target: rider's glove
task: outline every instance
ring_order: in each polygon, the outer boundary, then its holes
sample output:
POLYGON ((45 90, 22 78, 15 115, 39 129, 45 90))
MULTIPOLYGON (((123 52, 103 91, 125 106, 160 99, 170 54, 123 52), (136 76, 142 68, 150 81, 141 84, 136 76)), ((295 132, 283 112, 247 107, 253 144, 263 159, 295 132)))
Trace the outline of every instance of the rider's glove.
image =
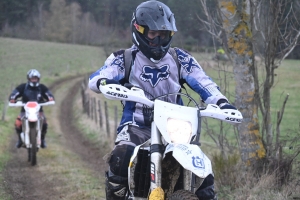
POLYGON ((217 103, 217 104, 220 108, 221 109, 230 109, 237 110, 236 107, 235 107, 228 102, 228 101, 224 99, 220 99, 217 103))
POLYGON ((117 81, 112 79, 101 78, 103 79, 99 79, 97 82, 97 87, 98 89, 101 83, 101 85, 114 84, 121 84, 117 81))

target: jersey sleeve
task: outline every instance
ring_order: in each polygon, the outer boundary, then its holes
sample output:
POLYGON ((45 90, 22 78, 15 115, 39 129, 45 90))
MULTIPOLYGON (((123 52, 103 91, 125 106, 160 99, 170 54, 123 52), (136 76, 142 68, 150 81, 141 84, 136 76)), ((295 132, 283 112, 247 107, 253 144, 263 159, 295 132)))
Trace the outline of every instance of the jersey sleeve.
POLYGON ((9 96, 9 99, 7 100, 15 100, 22 96, 23 93, 25 88, 26 83, 22 84, 21 84, 15 88, 9 96))
POLYGON ((50 90, 49 91, 48 87, 42 84, 40 84, 41 90, 41 94, 43 98, 49 101, 52 100, 54 100, 54 97, 50 90))
POLYGON ((207 104, 216 104, 220 99, 224 99, 228 100, 220 91, 218 85, 207 75, 206 74, 200 65, 193 56, 186 52, 186 51, 177 48, 176 50, 178 58, 178 61, 181 66, 180 74, 182 79, 184 79, 190 88, 200 95, 201 99, 207 104))
POLYGON ((125 71, 123 53, 125 51, 117 51, 119 52, 112 53, 106 60, 103 67, 102 67, 98 70, 89 76, 89 88, 93 91, 97 93, 100 93, 99 88, 98 90, 97 84, 98 80, 104 78, 108 79, 112 79, 116 81, 118 81, 124 78, 125 74, 125 71))

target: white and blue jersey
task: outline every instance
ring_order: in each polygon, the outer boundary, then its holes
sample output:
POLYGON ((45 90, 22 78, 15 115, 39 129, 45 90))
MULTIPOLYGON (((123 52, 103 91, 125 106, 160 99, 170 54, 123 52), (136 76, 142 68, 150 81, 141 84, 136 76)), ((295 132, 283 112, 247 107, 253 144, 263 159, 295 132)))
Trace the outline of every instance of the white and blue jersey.
MULTIPOLYGON (((205 73, 194 57, 185 51, 178 48, 175 48, 180 66, 180 73, 179 71, 176 62, 170 54, 168 53, 162 58, 160 62, 156 64, 152 62, 140 51, 134 46, 130 49, 136 52, 135 56, 128 80, 131 84, 139 87, 145 91, 145 95, 150 99, 152 99, 165 94, 179 92, 181 88, 179 81, 179 79, 184 79, 191 89, 198 93, 203 101, 207 104, 216 104, 219 99, 227 99, 219 90, 218 86, 205 73)), ((113 53, 106 59, 104 66, 91 75, 89 79, 89 88, 95 92, 100 93, 99 89, 97 87, 97 81, 103 78, 112 79, 116 81, 119 81, 125 78, 125 70, 123 54, 113 53)), ((119 129, 126 124, 134 124, 140 126, 150 126, 151 122, 152 112, 148 107, 142 104, 133 102, 124 102, 124 110, 119 129)), ((182 101, 174 96, 169 96, 162 99, 169 102, 181 104, 182 101)))

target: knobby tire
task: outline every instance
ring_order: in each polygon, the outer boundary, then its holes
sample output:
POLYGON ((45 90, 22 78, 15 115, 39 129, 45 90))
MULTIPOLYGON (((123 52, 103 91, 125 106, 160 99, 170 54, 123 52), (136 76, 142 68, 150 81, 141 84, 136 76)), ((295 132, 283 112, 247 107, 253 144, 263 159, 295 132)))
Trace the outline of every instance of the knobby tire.
POLYGON ((30 128, 30 137, 31 149, 29 149, 29 153, 31 150, 30 157, 31 164, 32 166, 36 165, 37 161, 36 157, 37 149, 37 132, 35 126, 34 128, 30 128))

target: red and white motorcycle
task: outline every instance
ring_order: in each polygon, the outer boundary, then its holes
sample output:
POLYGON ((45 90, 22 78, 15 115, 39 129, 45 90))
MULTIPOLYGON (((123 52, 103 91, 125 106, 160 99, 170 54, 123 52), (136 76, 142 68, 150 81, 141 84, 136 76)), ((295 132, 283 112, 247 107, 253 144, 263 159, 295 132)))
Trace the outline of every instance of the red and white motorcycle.
POLYGON ((153 120, 151 126, 151 138, 143 144, 136 146, 128 167, 128 190, 126 195, 126 199, 136 199, 143 200, 150 199, 186 200, 184 199, 195 200, 199 200, 195 193, 208 175, 213 175, 211 161, 202 151, 199 143, 201 127, 201 117, 208 117, 227 122, 231 124, 238 124, 242 122, 243 116, 238 110, 220 109, 217 105, 209 104, 205 107, 200 107, 196 101, 187 94, 177 93, 167 94, 152 100, 148 99, 142 89, 135 87, 126 87, 114 84, 100 85, 99 89, 105 97, 112 100, 131 101, 141 103, 153 109, 153 120), (160 100, 159 99, 170 95, 185 96, 191 102, 195 103, 195 107, 190 107, 174 104, 160 100))
POLYGON ((23 132, 20 134, 23 143, 28 150, 28 161, 32 163, 31 164, 32 166, 36 165, 37 161, 36 154, 38 151, 41 145, 41 133, 44 117, 40 116, 39 111, 42 105, 43 106, 54 105, 56 101, 50 101, 43 103, 39 103, 35 101, 30 101, 26 103, 21 102, 23 101, 18 101, 15 103, 9 103, 10 108, 11 107, 24 107, 25 111, 25 114, 23 118, 22 116, 22 128, 23 132))

